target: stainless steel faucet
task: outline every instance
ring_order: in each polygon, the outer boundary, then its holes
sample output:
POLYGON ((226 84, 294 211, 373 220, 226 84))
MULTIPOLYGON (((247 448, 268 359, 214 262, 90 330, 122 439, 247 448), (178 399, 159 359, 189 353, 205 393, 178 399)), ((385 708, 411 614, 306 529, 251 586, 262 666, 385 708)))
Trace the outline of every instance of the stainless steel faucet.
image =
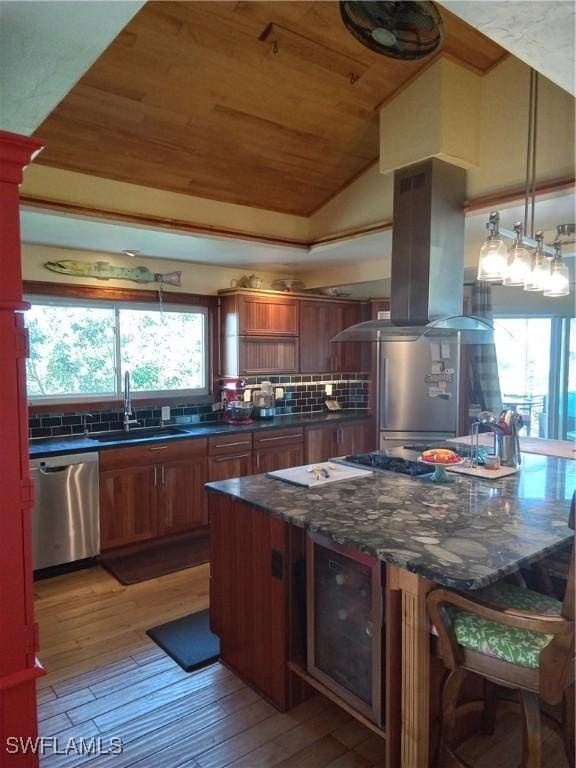
POLYGON ((126 370, 124 378, 124 406, 123 427, 124 431, 129 432, 131 424, 136 424, 139 422, 135 419, 131 419, 132 414, 132 410, 130 392, 130 372, 126 370))

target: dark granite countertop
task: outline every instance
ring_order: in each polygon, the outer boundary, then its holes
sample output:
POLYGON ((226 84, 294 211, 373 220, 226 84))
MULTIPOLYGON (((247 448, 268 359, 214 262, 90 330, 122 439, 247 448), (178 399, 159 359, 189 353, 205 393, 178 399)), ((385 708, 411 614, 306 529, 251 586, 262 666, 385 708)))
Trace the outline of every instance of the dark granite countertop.
POLYGON ((440 584, 462 590, 479 588, 497 580, 557 548, 573 534, 567 526, 570 500, 576 484, 576 461, 537 455, 522 454, 522 470, 515 475, 491 481, 456 475, 453 483, 444 485, 388 472, 379 472, 367 477, 307 489, 261 475, 209 483, 208 489, 248 503, 293 524, 328 536, 337 542, 369 553, 440 584))
MULTIPOLYGON (((46 438, 34 439, 30 441, 30 458, 39 458, 51 456, 98 451, 118 447, 203 437, 210 437, 222 434, 237 434, 272 429, 295 427, 334 422, 362 420, 371 416, 366 409, 350 409, 337 412, 328 411, 277 417, 267 420, 255 420, 252 424, 240 425, 221 423, 213 423, 182 425, 170 425, 182 430, 182 434, 170 435, 139 435, 137 430, 132 431, 133 439, 117 442, 102 442, 82 436, 46 438)), ((101 439, 106 433, 94 433, 101 439)))

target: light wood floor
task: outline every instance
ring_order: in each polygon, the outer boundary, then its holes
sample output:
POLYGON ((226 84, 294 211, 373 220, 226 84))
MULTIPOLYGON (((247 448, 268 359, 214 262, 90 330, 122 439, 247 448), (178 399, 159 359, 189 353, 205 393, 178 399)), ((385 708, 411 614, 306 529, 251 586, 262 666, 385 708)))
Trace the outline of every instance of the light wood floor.
MULTIPOLYGON (((208 606, 208 565, 201 566, 125 588, 100 567, 35 583, 36 615, 40 625, 41 659, 49 673, 39 680, 39 726, 41 735, 57 737, 60 751, 70 738, 99 739, 105 748, 111 736, 123 739, 123 754, 103 756, 48 754, 41 761, 42 768, 129 768, 221 768, 258 768, 266 766, 285 768, 364 768, 384 765, 383 741, 322 697, 316 697, 282 715, 219 663, 193 674, 186 674, 145 635, 145 629, 208 606)), ((461 751, 477 768, 516 768, 520 761, 520 733, 517 718, 509 712, 500 717, 495 736, 470 740, 461 751)), ((562 746, 556 734, 546 731, 544 746, 546 768, 565 768, 562 746)))

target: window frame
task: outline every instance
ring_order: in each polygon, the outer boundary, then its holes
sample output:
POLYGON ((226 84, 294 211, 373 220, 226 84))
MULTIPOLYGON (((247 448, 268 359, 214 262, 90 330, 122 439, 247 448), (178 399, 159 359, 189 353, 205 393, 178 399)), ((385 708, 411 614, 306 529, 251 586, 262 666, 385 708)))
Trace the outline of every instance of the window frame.
POLYGON ((95 299, 31 294, 25 295, 24 300, 32 306, 39 305, 61 307, 90 307, 114 310, 114 373, 115 389, 113 393, 68 394, 47 396, 27 394, 28 403, 30 407, 53 405, 100 403, 104 404, 117 402, 123 398, 123 381, 124 371, 122 367, 120 333, 120 309, 163 312, 197 313, 203 315, 204 361, 204 387, 194 389, 131 391, 131 400, 136 401, 147 401, 157 399, 179 398, 188 401, 210 398, 211 392, 211 349, 210 310, 207 306, 184 303, 164 303, 161 307, 158 303, 143 301, 125 301, 105 298, 95 299))

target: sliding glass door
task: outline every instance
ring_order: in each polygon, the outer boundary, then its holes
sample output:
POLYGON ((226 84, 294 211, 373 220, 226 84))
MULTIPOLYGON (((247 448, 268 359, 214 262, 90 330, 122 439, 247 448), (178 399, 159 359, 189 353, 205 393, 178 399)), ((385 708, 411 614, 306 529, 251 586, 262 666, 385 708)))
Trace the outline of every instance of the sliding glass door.
POLYGON ((511 408, 521 414, 525 425, 521 434, 528 436, 555 439, 576 439, 576 322, 575 318, 525 317, 503 318, 497 318, 495 338, 503 408, 511 408))

